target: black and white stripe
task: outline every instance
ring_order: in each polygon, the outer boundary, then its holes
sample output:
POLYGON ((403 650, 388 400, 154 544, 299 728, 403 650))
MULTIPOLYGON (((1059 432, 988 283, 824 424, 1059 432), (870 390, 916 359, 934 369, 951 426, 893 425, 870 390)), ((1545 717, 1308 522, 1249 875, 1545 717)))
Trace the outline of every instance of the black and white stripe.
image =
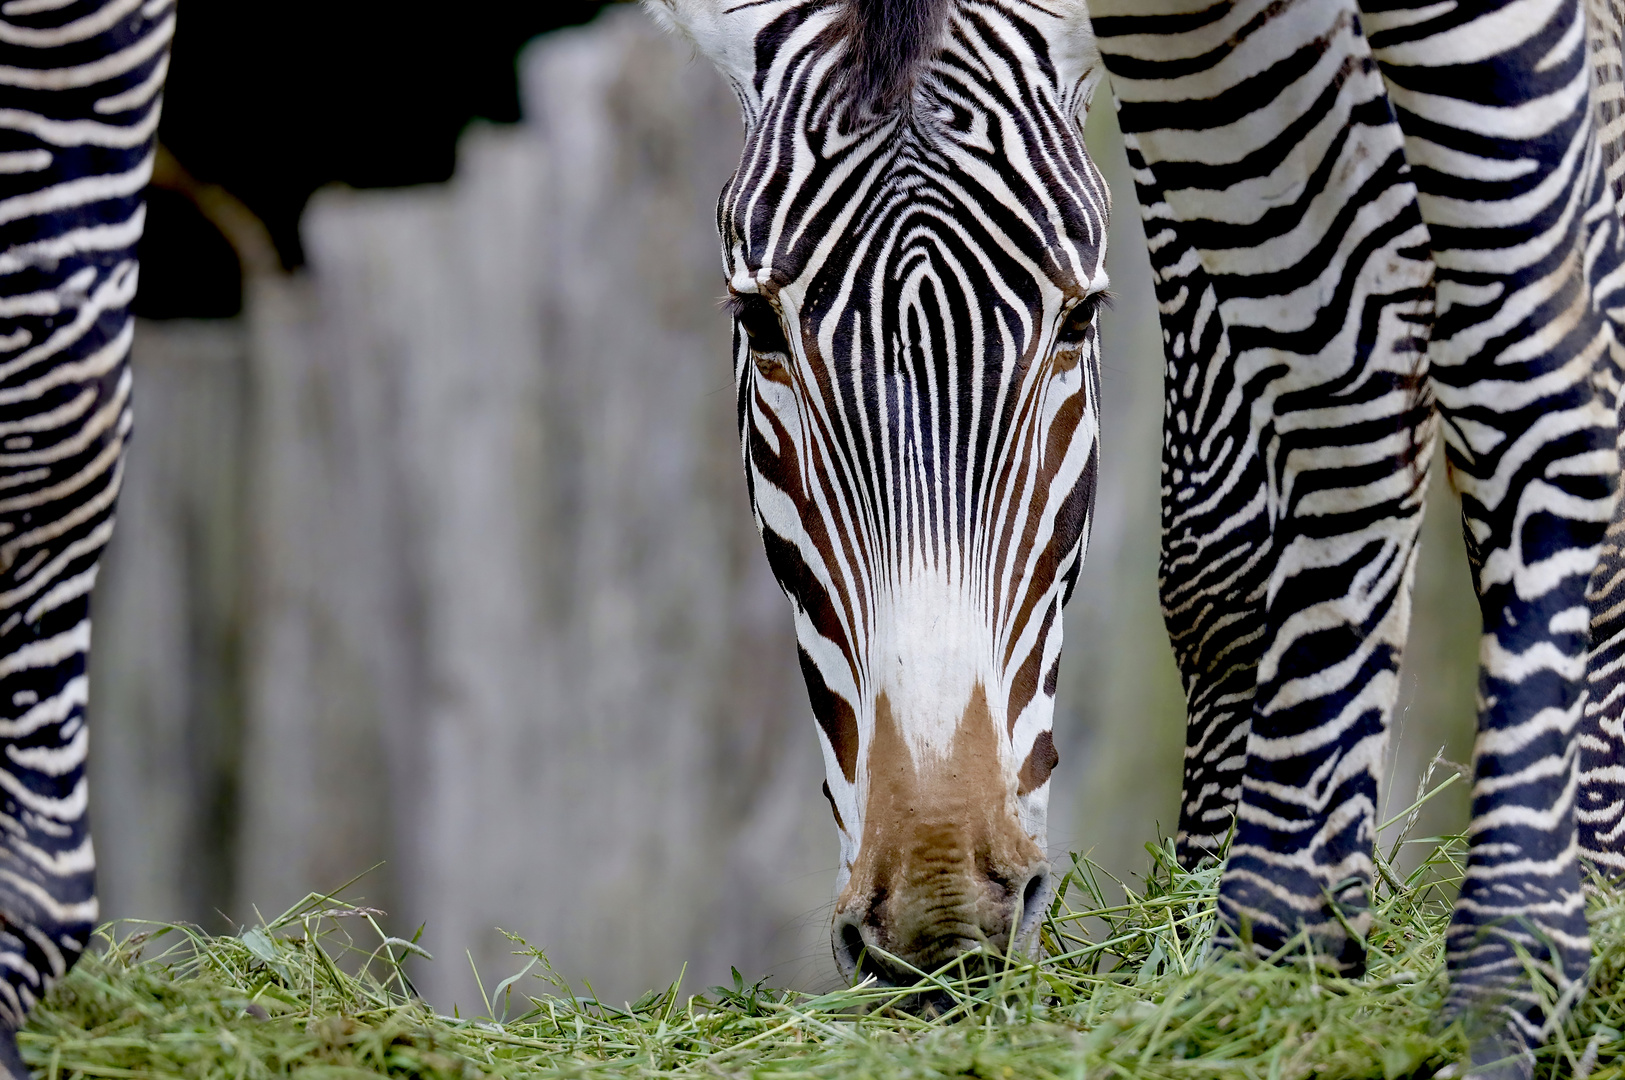
MULTIPOLYGON (((843 107, 844 25, 890 0, 662 0, 736 86, 747 119, 747 150, 719 214, 743 327, 737 357, 748 474, 770 552, 796 606, 810 684, 829 738, 833 801, 852 855, 872 681, 883 598, 918 565, 951 570, 984 590, 955 617, 1008 634, 986 589, 1027 572, 1019 561, 980 562, 978 535, 1012 520, 975 465, 1017 427, 988 401, 1024 401, 1031 374, 1011 357, 1045 344, 1049 284, 1070 299, 1106 201, 1091 170, 1056 169, 1077 133, 1040 92, 1052 57, 1099 48, 1111 80, 1140 195, 1166 336, 1162 601, 1191 704, 1180 855, 1196 862, 1236 829, 1219 899, 1231 945, 1271 955, 1305 934, 1320 962, 1349 973, 1363 967, 1377 787, 1408 618, 1423 494, 1437 432, 1458 493, 1484 625, 1470 863, 1450 934, 1451 1008, 1479 1024, 1478 1064, 1509 1054, 1518 1069, 1547 1022, 1521 956, 1562 992, 1577 987, 1588 953, 1578 858, 1624 868, 1625 523, 1604 543, 1617 504, 1622 240, 1615 193, 1625 175, 1620 15, 1616 1, 1178 0, 1094 0, 1091 29, 1077 0, 945 0, 936 52, 918 47, 927 19, 899 21, 898 55, 919 58, 911 95, 893 86, 843 107), (1048 229, 1070 199, 1084 228, 1048 229)), ((1038 499, 1021 514, 1064 514, 1066 505, 1038 499)))
MULTIPOLYGON (((1194 271, 1221 325, 1183 358, 1171 342, 1165 504, 1165 604, 1184 667, 1194 706, 1183 834, 1188 858, 1213 846, 1235 805, 1238 829, 1221 897, 1228 920, 1268 952, 1305 927, 1334 957, 1367 888, 1375 780, 1404 626, 1432 396, 1463 515, 1485 625, 1470 864, 1451 933, 1454 1009, 1506 1018, 1512 1040, 1486 1039, 1489 1056, 1536 1040, 1544 1020, 1516 952, 1526 950, 1560 989, 1584 974, 1587 948, 1573 818, 1589 617, 1585 590, 1614 501, 1616 346, 1620 233, 1593 114, 1585 13, 1576 0, 1530 5, 1326 3, 1197 5, 1181 16, 1095 20, 1129 137, 1141 157, 1142 197, 1169 328, 1178 327, 1179 289, 1194 271), (1308 431, 1316 448, 1343 448, 1324 461, 1271 449, 1283 431, 1308 431), (1229 447, 1193 485, 1180 474, 1186 448, 1229 447), (1183 424, 1195 388, 1219 385, 1250 417, 1215 402, 1183 424), (1361 384, 1389 406, 1338 419, 1361 384), (1339 287, 1304 296, 1327 265, 1339 287), (1293 494, 1305 490, 1325 501, 1304 515, 1293 494), (1326 331, 1308 349, 1296 341, 1311 324, 1326 331), (1272 394, 1277 381, 1297 378, 1294 396, 1272 394), (1395 284, 1365 289, 1362 279, 1387 273, 1395 284), (1317 410, 1330 424, 1299 418, 1303 403, 1317 410), (1259 665, 1250 701, 1244 665, 1259 665), (1268 569, 1227 572, 1257 557, 1268 569)), ((1360 961, 1357 941, 1341 948, 1350 967, 1360 961)))
POLYGON ((97 918, 93 854, 86 812, 86 657, 90 642, 90 598, 100 552, 109 539, 131 417, 128 359, 132 328, 128 310, 137 282, 135 248, 143 226, 142 192, 151 172, 154 138, 175 16, 172 0, 10 0, 0 5, 0 748, 0 1061, 14 1075, 25 1076, 12 1035, 35 1002, 81 953, 97 918))
MULTIPOLYGON (((1622 500, 1606 533, 1588 595, 1592 610, 1592 644, 1587 670, 1587 697, 1580 732, 1580 787, 1576 811, 1579 846, 1583 855, 1601 871, 1615 877, 1625 872, 1625 504, 1622 500)), ((1588 5, 1593 92, 1597 134, 1608 183, 1618 210, 1625 192, 1625 65, 1621 52, 1621 35, 1625 28, 1625 8, 1615 0, 1590 0, 1588 5)), ((1619 398, 1618 364, 1599 366, 1594 375, 1604 392, 1619 398)), ((1607 311, 1616 327, 1625 316, 1617 297, 1609 295, 1607 311)), ((1621 443, 1625 443, 1625 425, 1620 426, 1621 443)))
POLYGON ((1021 3, 854 4, 772 0, 667 6, 733 81, 746 119, 745 152, 718 206, 727 277, 740 330, 735 343, 739 420, 752 503, 774 571, 792 601, 804 672, 825 738, 829 794, 843 842, 841 889, 863 859, 873 796, 877 713, 896 718, 916 763, 948 752, 970 702, 982 701, 998 722, 1002 759, 1028 849, 1040 859, 1053 747, 1050 731, 1061 639, 1059 611, 1081 562, 1094 497, 1098 338, 1092 315, 1106 281, 1103 266, 1107 192, 1080 139, 1076 121, 1100 71, 1092 49, 1065 50, 1082 15, 1021 3), (899 25, 935 35, 912 71, 892 62, 915 46, 882 43, 883 74, 870 73, 869 39, 899 25))
POLYGON ((774 568, 794 603, 803 658, 833 760, 832 795, 852 863, 865 814, 858 797, 866 732, 876 696, 911 673, 887 672, 887 636, 910 618, 896 606, 940 602, 983 627, 981 649, 954 678, 981 680, 1001 705, 1020 760, 1048 730, 1061 598, 1077 571, 1093 495, 1097 338, 1087 312, 1103 286, 1105 187, 1075 138, 1076 99, 1024 100, 1054 88, 1007 85, 1034 62, 1019 32, 997 8, 952 14, 942 50, 917 91, 929 103, 912 114, 865 117, 844 109, 825 22, 834 9, 787 3, 767 34, 782 38, 768 78, 763 88, 741 164, 719 207, 731 286, 740 297, 764 297, 793 332, 788 352, 753 353, 742 332, 737 356, 740 420, 752 498, 774 568))
POLYGON ((1343 968, 1359 968, 1363 932, 1378 779, 1403 639, 1431 432, 1424 352, 1432 302, 1425 233, 1382 82, 1352 13, 1335 5, 1299 5, 1276 17, 1263 5, 1223 5, 1180 18, 1097 14, 1095 21, 1136 172, 1167 338, 1162 584, 1165 612, 1192 706, 1179 843, 1187 862, 1216 849, 1237 818, 1222 904, 1232 926, 1246 922, 1256 948, 1269 954, 1306 928, 1320 953, 1343 968))

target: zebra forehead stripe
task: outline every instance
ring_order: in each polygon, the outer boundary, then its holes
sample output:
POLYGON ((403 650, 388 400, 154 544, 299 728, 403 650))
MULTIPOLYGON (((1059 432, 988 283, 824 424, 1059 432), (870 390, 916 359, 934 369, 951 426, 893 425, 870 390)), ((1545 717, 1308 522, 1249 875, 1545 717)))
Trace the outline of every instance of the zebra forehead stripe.
POLYGON ((918 69, 936 51, 951 0, 846 0, 844 28, 850 47, 847 91, 859 106, 885 112, 898 107, 912 91, 918 69))

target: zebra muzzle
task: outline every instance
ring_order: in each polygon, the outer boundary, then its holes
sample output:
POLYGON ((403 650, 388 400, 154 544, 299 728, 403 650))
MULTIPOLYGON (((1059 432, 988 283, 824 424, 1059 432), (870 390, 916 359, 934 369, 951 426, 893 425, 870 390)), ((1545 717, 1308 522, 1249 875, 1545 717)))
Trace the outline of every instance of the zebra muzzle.
POLYGON ((884 984, 907 985, 960 960, 973 965, 972 954, 996 959, 1025 944, 1037 926, 1050 895, 1049 866, 1038 843, 1025 831, 1015 804, 1015 781, 998 746, 1000 734, 978 686, 946 756, 918 762, 906 746, 885 694, 877 701, 874 739, 869 752, 869 788, 861 842, 845 889, 837 901, 831 941, 838 965, 847 977, 873 977, 884 984))

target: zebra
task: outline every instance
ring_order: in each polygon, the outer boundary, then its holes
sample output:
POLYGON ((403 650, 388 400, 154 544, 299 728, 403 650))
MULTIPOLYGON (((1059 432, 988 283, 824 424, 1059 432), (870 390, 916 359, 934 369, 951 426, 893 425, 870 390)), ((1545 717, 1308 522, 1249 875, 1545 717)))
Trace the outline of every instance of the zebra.
MULTIPOLYGON (((1458 491, 1485 623, 1471 859, 1450 935, 1451 1011, 1474 1025, 1476 1065, 1519 1072, 1554 1015, 1523 973, 1525 957, 1566 997, 1581 987, 1588 953, 1579 855, 1610 873, 1625 868, 1621 728, 1625 525, 1618 514, 1622 129, 1619 15, 1606 0, 1508 0, 1474 6, 1309 0, 1138 1, 1083 0, 646 0, 719 66, 741 100, 746 148, 719 204, 746 482, 770 563, 791 601, 842 851, 831 943, 845 972, 896 981, 979 949, 1009 951, 1029 940, 1053 889, 1044 848, 1063 607, 1083 565, 1100 450, 1099 333, 1109 195, 1077 126, 1108 71, 1135 173, 1167 336, 1162 601, 1191 704, 1180 857, 1200 863, 1233 831, 1221 891, 1222 947, 1271 955, 1301 938, 1317 964, 1352 975, 1362 966, 1377 776, 1406 626, 1422 496, 1437 429, 1458 491)), ((85 781, 85 668, 97 558, 109 536, 131 419, 128 308, 174 15, 171 0, 6 0, 1 4, 0 209, 0 726, 0 1057, 11 1076, 27 1075, 14 1038, 30 1009, 83 951, 97 916, 85 781)))
POLYGON ((1097 365, 1108 193, 1081 143, 1081 119, 1107 78, 1130 156, 1165 334, 1161 600, 1189 704, 1178 857, 1192 867, 1226 852, 1217 947, 1274 957, 1291 948, 1329 971, 1358 976, 1364 968, 1378 783, 1406 632, 1424 493, 1437 440, 1457 493, 1483 625, 1469 861, 1447 938, 1452 982, 1445 1013, 1469 1025, 1476 1069, 1527 1074, 1533 1048, 1560 1013, 1535 992, 1528 965, 1566 1001, 1581 990, 1589 956, 1580 856, 1608 874, 1625 869, 1625 516, 1618 515, 1623 237, 1616 208, 1625 171, 1620 12, 1611 0, 970 0, 644 0, 716 66, 740 100, 745 147, 717 205, 747 487, 770 563, 791 604, 841 846, 831 941, 841 971, 899 983, 979 947, 998 952, 1029 942, 1052 889, 1043 853, 1061 620, 1087 546, 1099 444, 1097 365))
POLYGON ((137 284, 136 248, 144 223, 143 192, 152 170, 156 128, 176 16, 172 0, 7 0, 0 4, 0 747, 0 1069, 13 1078, 29 1076, 14 1037, 34 1005, 83 952, 98 918, 85 772, 88 745, 86 660, 90 642, 90 602, 100 554, 109 539, 132 420, 129 353, 133 329, 129 309, 137 284))

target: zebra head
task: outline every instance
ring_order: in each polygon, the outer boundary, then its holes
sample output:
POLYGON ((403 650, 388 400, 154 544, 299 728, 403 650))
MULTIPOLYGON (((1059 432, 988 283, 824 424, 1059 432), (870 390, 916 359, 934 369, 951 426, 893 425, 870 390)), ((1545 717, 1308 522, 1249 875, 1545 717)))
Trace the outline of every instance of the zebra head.
POLYGON ((735 339, 738 416, 751 501, 771 565, 794 610, 800 661, 823 736, 828 796, 842 843, 832 938, 842 972, 913 981, 895 959, 928 971, 978 946, 999 953, 1029 937, 1049 896, 1046 821, 1062 606, 1077 577, 1092 515, 1097 453, 1097 302, 1103 291, 1107 191, 1080 138, 1082 114, 1102 69, 1082 0, 649 0, 656 13, 685 32, 733 84, 745 116, 745 149, 717 209, 735 339))

